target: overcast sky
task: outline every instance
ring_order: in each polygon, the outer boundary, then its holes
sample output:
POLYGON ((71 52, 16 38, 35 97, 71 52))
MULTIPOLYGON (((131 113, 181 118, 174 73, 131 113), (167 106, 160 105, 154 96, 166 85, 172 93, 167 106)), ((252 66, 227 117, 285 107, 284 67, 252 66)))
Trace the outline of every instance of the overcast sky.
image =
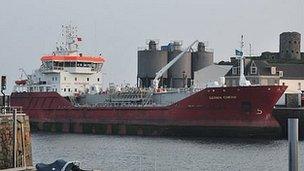
POLYGON ((92 55, 101 53, 108 60, 104 65, 104 84, 111 82, 119 83, 128 82, 132 84, 136 84, 137 64, 137 48, 145 46, 146 39, 159 39, 161 44, 166 44, 172 40, 183 40, 184 47, 196 39, 208 42, 208 47, 214 49, 215 55, 215 61, 228 60, 233 54, 235 48, 239 46, 240 35, 244 34, 246 44, 245 53, 249 52, 248 44, 252 43, 253 54, 259 54, 264 51, 278 51, 280 33, 286 31, 297 31, 304 34, 304 0, 298 0, 169 0, 85 0, 81 1, 71 0, 9 0, 1 1, 0 10, 0 74, 8 75, 9 86, 11 87, 13 81, 19 77, 20 73, 18 69, 22 67, 29 73, 40 66, 40 57, 45 54, 50 54, 55 48, 55 42, 60 38, 61 25, 71 22, 79 27, 79 34, 82 38, 81 51, 92 55))

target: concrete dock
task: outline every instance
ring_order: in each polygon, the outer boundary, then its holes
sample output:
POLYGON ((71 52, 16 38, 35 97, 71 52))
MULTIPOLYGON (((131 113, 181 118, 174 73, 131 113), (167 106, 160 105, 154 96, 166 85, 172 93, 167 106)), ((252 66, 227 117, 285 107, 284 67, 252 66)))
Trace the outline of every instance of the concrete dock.
POLYGON ((4 169, 0 171, 35 171, 36 169, 36 168, 32 166, 27 166, 29 167, 20 167, 16 168, 4 169))
POLYGON ((273 116, 277 119, 280 124, 282 131, 282 136, 285 138, 287 138, 288 128, 288 118, 298 118, 299 120, 299 136, 300 140, 304 140, 304 107, 275 107, 273 111, 273 116))

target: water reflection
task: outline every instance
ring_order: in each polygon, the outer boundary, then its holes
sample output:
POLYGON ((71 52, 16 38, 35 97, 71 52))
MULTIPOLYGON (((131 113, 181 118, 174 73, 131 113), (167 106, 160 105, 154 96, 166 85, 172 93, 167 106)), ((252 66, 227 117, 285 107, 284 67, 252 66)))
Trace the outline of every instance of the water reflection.
MULTIPOLYGON (((32 135, 33 141, 33 152, 34 162, 51 162, 60 158, 67 160, 76 160, 81 161, 82 165, 87 168, 94 168, 106 170, 287 170, 288 166, 288 148, 286 140, 241 139, 237 138, 185 138, 177 137, 173 138, 155 137, 146 137, 91 135, 71 134, 56 134, 36 133, 32 135)), ((302 143, 301 141, 300 146, 300 154, 303 154, 302 143)))

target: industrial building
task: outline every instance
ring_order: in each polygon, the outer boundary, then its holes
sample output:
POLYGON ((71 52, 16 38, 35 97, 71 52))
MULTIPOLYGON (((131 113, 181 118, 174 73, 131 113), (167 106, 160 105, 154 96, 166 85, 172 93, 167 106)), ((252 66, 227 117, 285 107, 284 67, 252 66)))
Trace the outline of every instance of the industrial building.
MULTIPOLYGON (((301 34, 297 32, 284 32, 280 34, 279 39, 280 44, 278 52, 263 52, 261 56, 245 57, 245 75, 252 85, 273 85, 284 84, 289 86, 288 91, 294 91, 299 90, 304 91, 304 54, 301 50, 301 34)), ((160 80, 160 87, 177 88, 189 87, 193 85, 199 87, 206 87, 208 83, 215 81, 220 82, 219 77, 225 76, 225 86, 235 86, 239 84, 239 62, 234 56, 227 62, 222 61, 218 65, 214 65, 213 51, 206 49, 205 43, 199 42, 196 48, 189 52, 188 52, 167 71, 160 80)), ((156 73, 179 54, 182 52, 182 41, 173 41, 166 45, 159 47, 158 41, 150 40, 147 44, 147 48, 138 51, 138 66, 137 83, 138 87, 150 87, 156 73)))
MULTIPOLYGON (((192 71, 191 64, 191 52, 186 52, 183 57, 178 60, 172 67, 168 69, 168 81, 167 83, 168 87, 177 88, 187 87, 190 86, 191 82, 191 69, 192 71)), ((178 55, 182 52, 182 42, 180 41, 174 41, 174 42, 168 44, 168 63, 172 60, 178 55)))
POLYGON ((232 65, 221 65, 213 64, 208 66, 207 66, 199 70, 194 72, 194 86, 198 88, 205 88, 209 86, 209 85, 213 85, 217 83, 223 83, 226 81, 223 79, 228 72, 229 72, 232 67, 232 65))
MULTIPOLYGON (((186 52, 184 56, 175 63, 163 76, 160 80, 160 87, 177 88, 189 87, 193 84, 194 72, 212 64, 214 60, 213 55, 213 51, 206 48, 204 42, 199 42, 196 49, 194 49, 190 52, 186 52)), ((166 45, 159 47, 159 42, 155 40, 151 40, 147 43, 148 47, 138 51, 138 62, 137 85, 139 87, 150 87, 154 78, 156 73, 179 54, 182 52, 182 41, 173 41, 166 45)))
POLYGON ((194 79, 194 72, 202 69, 213 64, 214 63, 213 50, 209 49, 207 50, 204 42, 199 42, 197 47, 197 51, 192 52, 192 65, 191 63, 192 69, 191 78, 194 79))
MULTIPOLYGON (((139 50, 138 53, 138 67, 137 72, 138 70, 137 77, 137 85, 140 85, 140 87, 150 87, 153 79, 154 79, 156 72, 157 72, 168 63, 168 51, 164 50, 160 50, 158 47, 158 42, 154 40, 150 40, 148 44, 148 48, 143 50, 139 50)), ((161 79, 160 84, 160 86, 164 86, 167 85, 167 81, 168 75, 166 72, 161 79)))

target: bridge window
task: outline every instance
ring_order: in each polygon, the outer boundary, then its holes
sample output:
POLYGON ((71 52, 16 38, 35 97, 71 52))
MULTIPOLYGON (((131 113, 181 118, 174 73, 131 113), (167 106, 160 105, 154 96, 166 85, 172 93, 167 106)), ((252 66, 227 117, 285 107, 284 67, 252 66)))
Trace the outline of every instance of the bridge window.
POLYGON ((59 70, 64 68, 61 68, 65 65, 64 64, 63 62, 56 62, 55 60, 54 65, 54 69, 58 69, 59 70))
POLYGON ((71 63, 69 62, 64 62, 64 67, 70 67, 71 63))
POLYGON ((77 62, 77 67, 83 67, 83 62, 77 62))
POLYGON ((75 67, 76 63, 74 62, 64 62, 64 67, 75 67))
POLYGON ((53 65, 54 64, 50 61, 46 61, 48 62, 44 62, 43 65, 46 69, 52 69, 53 65))
POLYGON ((92 63, 86 62, 77 62, 77 67, 84 67, 88 68, 92 67, 92 63))
POLYGON ((91 63, 84 63, 84 67, 91 67, 91 63))

